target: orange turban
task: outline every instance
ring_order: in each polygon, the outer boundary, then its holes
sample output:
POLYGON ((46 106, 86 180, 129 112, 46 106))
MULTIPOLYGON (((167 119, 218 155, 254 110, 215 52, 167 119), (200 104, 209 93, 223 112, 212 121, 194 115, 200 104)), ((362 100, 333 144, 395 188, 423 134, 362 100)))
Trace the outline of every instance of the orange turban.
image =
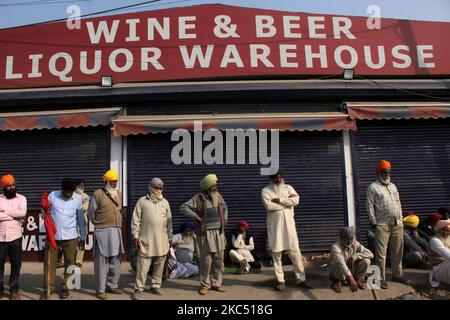
POLYGON ((0 181, 0 187, 3 188, 7 185, 13 183, 15 183, 15 179, 14 178, 11 174, 7 174, 2 177, 0 181))
POLYGON ((390 171, 391 169, 391 164, 390 162, 385 160, 381 160, 378 164, 376 168, 376 171, 379 172, 384 169, 386 169, 390 171))

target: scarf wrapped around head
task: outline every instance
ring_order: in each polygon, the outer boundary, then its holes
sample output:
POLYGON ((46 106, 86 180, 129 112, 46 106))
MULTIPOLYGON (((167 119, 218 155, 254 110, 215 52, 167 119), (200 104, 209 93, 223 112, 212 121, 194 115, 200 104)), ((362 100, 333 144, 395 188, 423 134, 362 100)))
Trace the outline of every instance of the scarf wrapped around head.
POLYGON ((355 238, 356 236, 356 228, 352 226, 348 227, 345 227, 340 230, 339 234, 341 239, 348 238, 355 238))
POLYGON ((406 227, 415 228, 419 225, 419 217, 416 215, 408 215, 403 219, 403 223, 406 227))
POLYGON ((148 186, 149 196, 151 200, 155 202, 163 200, 163 197, 162 190, 157 189, 154 187, 158 187, 163 188, 164 184, 162 180, 158 178, 153 178, 150 182, 148 186))
POLYGON ((441 220, 439 221, 438 221, 436 225, 436 229, 438 232, 445 227, 449 225, 450 225, 450 220, 441 220))

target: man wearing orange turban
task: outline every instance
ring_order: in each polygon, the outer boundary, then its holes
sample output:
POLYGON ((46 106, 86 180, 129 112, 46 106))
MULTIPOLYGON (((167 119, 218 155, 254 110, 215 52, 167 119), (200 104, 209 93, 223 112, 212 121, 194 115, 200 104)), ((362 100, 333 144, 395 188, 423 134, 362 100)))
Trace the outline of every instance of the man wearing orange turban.
POLYGON ((380 285, 382 289, 387 289, 387 284, 385 275, 385 271, 387 248, 389 247, 393 281, 410 285, 410 281, 404 278, 402 269, 403 249, 403 231, 402 208, 398 191, 395 185, 391 181, 391 165, 389 161, 385 160, 381 160, 376 167, 377 180, 368 187, 366 197, 366 206, 370 222, 375 232, 375 256, 377 265, 380 267, 382 280, 380 285))
POLYGON ((19 289, 19 281, 21 265, 22 245, 22 221, 25 217, 27 212, 27 201, 25 197, 17 193, 14 176, 7 174, 0 179, 0 186, 3 190, 3 194, 0 195, 0 299, 4 292, 4 281, 3 283, 4 266, 8 255, 11 267, 9 283, 10 300, 20 300, 19 289))

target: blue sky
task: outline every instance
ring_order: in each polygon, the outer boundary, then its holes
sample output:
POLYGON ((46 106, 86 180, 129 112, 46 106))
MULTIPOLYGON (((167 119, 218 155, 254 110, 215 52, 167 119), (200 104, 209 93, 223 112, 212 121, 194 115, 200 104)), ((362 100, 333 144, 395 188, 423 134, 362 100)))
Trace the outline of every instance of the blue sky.
MULTIPOLYGON (((218 3, 250 7, 319 13, 366 16, 367 8, 371 5, 380 6, 382 18, 394 18, 435 21, 445 21, 450 22, 450 0, 333 0, 265 0, 261 1, 251 0, 226 1, 174 0, 161 0, 161 1, 115 12, 110 14, 126 13, 151 10, 163 8, 196 5, 208 3, 218 3)), ((66 8, 73 3, 81 7, 81 15, 143 2, 145 0, 81 0, 77 1, 61 0, 0 0, 0 28, 4 28, 23 25, 67 17, 66 8)))

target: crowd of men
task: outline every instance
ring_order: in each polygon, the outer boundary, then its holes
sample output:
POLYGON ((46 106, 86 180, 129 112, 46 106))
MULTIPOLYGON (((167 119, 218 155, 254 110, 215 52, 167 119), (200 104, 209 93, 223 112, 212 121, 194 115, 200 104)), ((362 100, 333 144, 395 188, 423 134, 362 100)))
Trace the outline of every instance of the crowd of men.
MULTIPOLYGON (((150 293, 163 296, 162 285, 165 278, 187 278, 199 274, 200 282, 199 295, 206 295, 210 289, 224 293, 223 276, 225 254, 229 255, 231 262, 238 265, 238 274, 244 274, 262 267, 260 259, 251 252, 255 249, 253 236, 249 235, 250 225, 245 221, 240 221, 231 238, 231 250, 227 251, 227 241, 225 231, 229 216, 228 207, 218 188, 218 177, 214 174, 209 174, 200 181, 200 190, 179 207, 180 211, 189 221, 182 225, 180 232, 173 236, 171 207, 164 195, 164 182, 158 178, 153 178, 148 185, 148 192, 136 202, 131 221, 131 233, 134 245, 138 252, 134 290, 131 299, 142 300, 149 271, 151 276, 150 293)), ((353 227, 345 227, 340 231, 339 238, 330 248, 330 288, 337 293, 342 292, 343 285, 348 284, 352 292, 365 289, 368 269, 373 259, 381 272, 380 288, 388 289, 385 270, 388 252, 392 271, 392 281, 410 284, 403 274, 403 264, 413 267, 430 268, 430 284, 437 287, 441 282, 450 284, 450 221, 445 208, 421 221, 413 212, 403 215, 399 192, 391 180, 391 164, 383 159, 376 167, 377 178, 367 189, 367 209, 371 226, 373 249, 369 250, 356 240, 357 230, 353 227)), ((103 176, 104 185, 89 196, 84 192, 85 184, 83 180, 63 179, 60 190, 51 192, 48 196, 51 218, 56 228, 55 244, 47 237, 45 246, 42 300, 47 300, 55 291, 55 278, 59 254, 64 258, 64 280, 59 292, 62 299, 68 298, 70 294, 67 284, 69 265, 82 266, 86 236, 89 222, 94 226, 94 238, 93 255, 97 298, 104 300, 108 298, 108 294, 120 294, 124 291, 119 287, 121 258, 125 251, 122 236, 122 225, 124 218, 122 207, 122 196, 118 189, 118 173, 110 169, 103 176)), ((270 184, 261 191, 261 200, 267 215, 267 240, 271 252, 276 280, 275 290, 282 291, 286 288, 282 261, 283 253, 291 260, 297 287, 311 290, 311 284, 306 281, 304 261, 300 250, 294 212, 294 208, 299 205, 300 197, 293 187, 284 182, 284 171, 280 168, 278 172, 270 177, 270 184)), ((3 278, 5 261, 8 255, 11 266, 9 289, 11 300, 20 300, 19 287, 22 247, 22 224, 27 212, 27 199, 17 192, 14 177, 9 174, 1 177, 0 212, 0 295, 4 294, 3 278)))

